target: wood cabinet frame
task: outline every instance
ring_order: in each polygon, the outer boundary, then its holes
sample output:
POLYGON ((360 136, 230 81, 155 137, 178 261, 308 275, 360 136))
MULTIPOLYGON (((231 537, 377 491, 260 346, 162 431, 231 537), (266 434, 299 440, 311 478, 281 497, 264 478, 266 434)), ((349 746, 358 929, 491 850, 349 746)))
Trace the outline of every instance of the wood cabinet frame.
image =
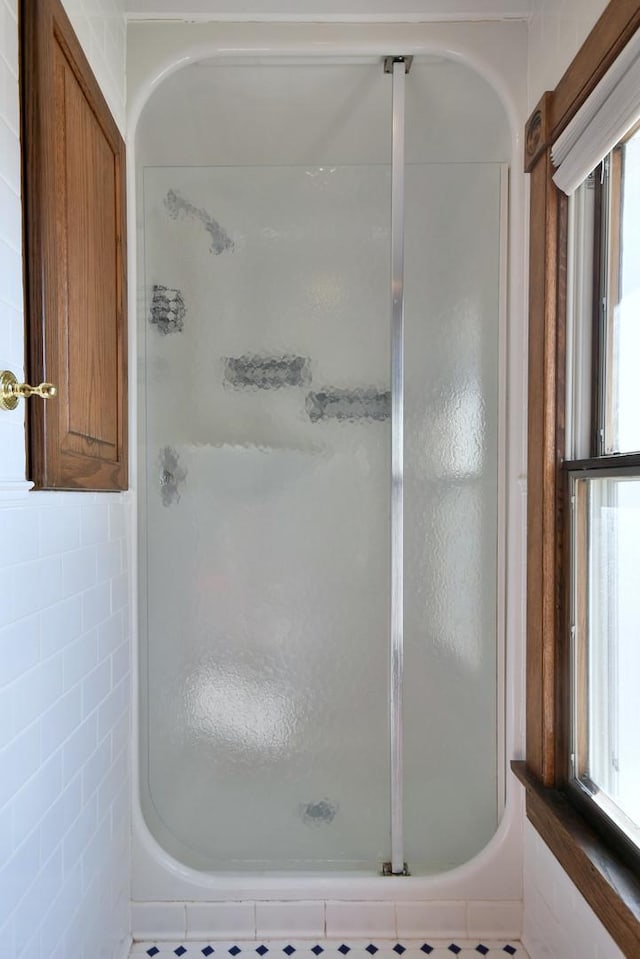
POLYGON ((127 386, 125 146, 122 138, 60 0, 22 0, 19 6, 22 170, 25 281, 25 329, 27 377, 31 383, 47 380, 55 384, 58 395, 46 403, 32 398, 27 404, 27 474, 38 489, 119 490, 127 489, 127 386))
POLYGON ((565 397, 567 258, 567 198, 552 181, 551 145, 575 115, 634 33, 640 28, 640 0, 612 0, 554 90, 543 95, 525 127, 525 171, 530 174, 530 215, 528 445, 526 723, 526 761, 511 764, 526 790, 527 815, 621 949, 630 957, 640 956, 640 883, 569 802, 564 792, 569 720, 569 662, 567 618, 566 517, 567 482, 563 474, 565 397))

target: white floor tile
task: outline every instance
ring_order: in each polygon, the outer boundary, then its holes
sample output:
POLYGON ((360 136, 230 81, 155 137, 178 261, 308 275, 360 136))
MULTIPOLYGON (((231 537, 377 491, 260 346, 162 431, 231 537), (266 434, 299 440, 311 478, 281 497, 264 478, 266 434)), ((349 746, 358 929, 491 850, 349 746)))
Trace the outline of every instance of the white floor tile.
POLYGON ((132 959, 233 959, 453 959, 457 956, 464 959, 528 959, 528 955, 521 943, 515 941, 495 940, 430 939, 410 940, 384 940, 379 938, 352 940, 297 939, 293 937, 289 940, 257 940, 227 941, 135 942, 130 953, 132 959))

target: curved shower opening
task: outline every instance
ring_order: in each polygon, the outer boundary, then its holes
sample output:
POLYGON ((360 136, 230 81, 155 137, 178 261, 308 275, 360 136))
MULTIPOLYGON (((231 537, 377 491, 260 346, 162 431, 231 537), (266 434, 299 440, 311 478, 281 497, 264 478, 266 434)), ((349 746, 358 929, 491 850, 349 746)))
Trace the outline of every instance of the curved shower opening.
POLYGON ((141 804, 148 827, 162 847, 186 867, 211 872, 375 873, 398 870, 398 849, 413 875, 438 873, 466 862, 484 848, 497 829, 503 804, 501 542, 500 467, 504 410, 500 408, 504 329, 507 168, 511 147, 508 121, 493 88, 468 67, 444 58, 424 56, 402 71, 402 226, 398 233, 398 92, 380 57, 214 59, 182 69, 163 82, 144 108, 137 132, 139 260, 140 426, 141 804), (398 377, 397 255, 398 235, 403 242, 403 374, 398 377), (398 526, 398 443, 401 439, 403 522, 398 526), (397 666, 401 639, 405 674, 397 666))

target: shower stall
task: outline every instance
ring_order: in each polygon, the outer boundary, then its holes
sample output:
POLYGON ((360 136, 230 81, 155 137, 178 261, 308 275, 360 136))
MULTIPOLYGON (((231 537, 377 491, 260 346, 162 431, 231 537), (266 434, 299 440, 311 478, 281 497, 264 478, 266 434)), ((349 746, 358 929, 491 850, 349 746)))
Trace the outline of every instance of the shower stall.
POLYGON ((158 82, 141 113, 136 132, 139 569, 139 793, 144 822, 163 856, 185 875, 361 876, 442 874, 476 857, 498 829, 505 798, 504 650, 507 243, 508 171, 512 150, 509 119, 493 87, 465 62, 434 52, 386 58, 381 54, 333 52, 315 56, 236 53, 194 58, 158 82))

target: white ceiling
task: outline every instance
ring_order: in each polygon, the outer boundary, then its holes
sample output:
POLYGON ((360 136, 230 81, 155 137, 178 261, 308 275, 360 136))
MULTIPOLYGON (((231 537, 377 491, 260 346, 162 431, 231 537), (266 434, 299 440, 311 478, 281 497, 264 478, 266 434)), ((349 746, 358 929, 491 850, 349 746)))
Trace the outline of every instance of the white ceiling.
POLYGON ((536 0, 124 0, 128 18, 194 19, 199 20, 212 19, 245 21, 249 20, 346 21, 424 21, 512 19, 528 19, 536 0))

